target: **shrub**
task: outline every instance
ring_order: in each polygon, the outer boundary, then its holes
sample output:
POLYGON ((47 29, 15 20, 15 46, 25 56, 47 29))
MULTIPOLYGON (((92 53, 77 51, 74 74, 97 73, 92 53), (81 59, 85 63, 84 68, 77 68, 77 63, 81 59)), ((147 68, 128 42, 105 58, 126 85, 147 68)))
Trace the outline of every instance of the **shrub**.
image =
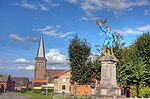
POLYGON ((37 93, 41 93, 41 89, 34 89, 33 92, 37 93))
MULTIPOLYGON (((44 91, 45 93, 46 91, 46 89, 44 88, 40 89, 34 89, 33 92, 38 93, 40 93, 44 91)), ((50 93, 53 93, 54 91, 54 89, 48 89, 49 94, 50 93)))
MULTIPOLYGON (((48 89, 48 92, 52 93, 53 91, 54 93, 54 89, 48 89)), ((40 90, 45 91, 47 90, 44 88, 40 90)))
POLYGON ((31 88, 26 88, 27 91, 31 91, 31 88))
POLYGON ((150 97, 150 87, 145 87, 140 89, 140 93, 139 96, 142 97, 146 98, 150 97))
POLYGON ((23 88, 19 91, 22 93, 26 93, 27 91, 27 89, 25 88, 23 88))

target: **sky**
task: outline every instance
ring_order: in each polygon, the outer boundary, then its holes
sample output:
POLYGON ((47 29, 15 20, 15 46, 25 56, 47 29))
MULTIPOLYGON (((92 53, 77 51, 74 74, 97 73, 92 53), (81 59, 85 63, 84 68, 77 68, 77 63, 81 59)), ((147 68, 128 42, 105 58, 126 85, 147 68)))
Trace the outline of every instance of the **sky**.
POLYGON ((125 46, 128 46, 132 44, 138 36, 145 32, 149 32, 150 28, 150 0, 1 0, 0 3, 0 74, 9 74, 12 76, 28 76, 32 81, 33 77, 33 71, 35 67, 34 62, 37 53, 39 40, 40 36, 43 35, 44 40, 45 52, 47 60, 47 69, 69 69, 68 60, 68 50, 69 44, 74 35, 78 35, 81 39, 86 38, 92 48, 91 53, 97 53, 95 45, 103 46, 105 35, 96 24, 95 20, 100 18, 104 19, 108 18, 108 22, 102 25, 103 27, 110 26, 112 31, 124 35, 120 42, 125 42, 125 46))

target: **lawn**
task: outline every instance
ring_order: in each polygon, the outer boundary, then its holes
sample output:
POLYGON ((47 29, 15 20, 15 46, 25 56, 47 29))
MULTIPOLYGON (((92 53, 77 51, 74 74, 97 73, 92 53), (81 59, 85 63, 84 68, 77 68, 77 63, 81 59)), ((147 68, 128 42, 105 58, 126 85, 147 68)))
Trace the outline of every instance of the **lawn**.
MULTIPOLYGON (((53 92, 49 92, 48 95, 49 96, 43 96, 39 93, 35 93, 31 91, 26 91, 28 92, 22 93, 19 92, 15 94, 18 96, 25 96, 29 98, 27 99, 63 99, 63 96, 59 96, 56 98, 54 98, 53 94, 54 96, 53 92)), ((73 97, 71 98, 72 97, 67 97, 64 99, 73 99, 73 97)), ((78 99, 85 99, 84 97, 78 97, 78 99)), ((88 96, 86 99, 89 99, 88 96)))
POLYGON ((22 93, 19 92, 15 94, 18 96, 25 96, 29 98, 27 99, 53 99, 53 93, 52 92, 47 94, 49 95, 47 96, 43 96, 39 93, 35 93, 31 91, 26 91, 28 92, 22 93))

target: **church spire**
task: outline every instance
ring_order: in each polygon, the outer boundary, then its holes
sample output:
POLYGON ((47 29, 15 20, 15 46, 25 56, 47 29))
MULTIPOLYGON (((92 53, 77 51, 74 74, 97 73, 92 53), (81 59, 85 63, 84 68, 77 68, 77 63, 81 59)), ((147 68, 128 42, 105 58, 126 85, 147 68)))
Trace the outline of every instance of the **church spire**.
POLYGON ((39 44, 38 48, 37 57, 35 58, 45 58, 45 54, 44 45, 43 36, 41 35, 39 44))

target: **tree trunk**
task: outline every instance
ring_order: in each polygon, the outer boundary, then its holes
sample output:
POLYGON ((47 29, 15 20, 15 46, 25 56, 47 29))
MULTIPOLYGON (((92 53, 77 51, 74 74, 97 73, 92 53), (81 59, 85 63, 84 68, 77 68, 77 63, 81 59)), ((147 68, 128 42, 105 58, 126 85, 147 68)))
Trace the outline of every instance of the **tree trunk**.
POLYGON ((139 97, 139 83, 137 83, 136 86, 136 96, 139 97))

